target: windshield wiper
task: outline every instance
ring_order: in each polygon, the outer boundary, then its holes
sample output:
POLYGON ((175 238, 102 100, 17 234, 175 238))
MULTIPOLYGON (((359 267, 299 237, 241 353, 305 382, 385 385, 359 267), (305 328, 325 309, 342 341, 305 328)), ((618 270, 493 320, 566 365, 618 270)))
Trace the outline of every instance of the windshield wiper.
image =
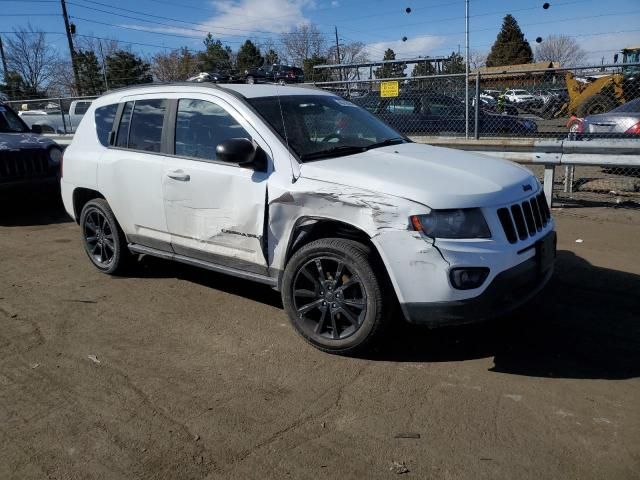
POLYGON ((407 140, 401 137, 396 137, 394 138, 390 138, 380 142, 374 143, 365 147, 365 150, 368 150, 376 148, 403 143, 407 140))
POLYGON ((356 153, 360 153, 366 150, 368 147, 358 146, 346 145, 344 146, 338 146, 323 150, 301 155, 300 159, 304 161, 323 158, 328 158, 356 153))

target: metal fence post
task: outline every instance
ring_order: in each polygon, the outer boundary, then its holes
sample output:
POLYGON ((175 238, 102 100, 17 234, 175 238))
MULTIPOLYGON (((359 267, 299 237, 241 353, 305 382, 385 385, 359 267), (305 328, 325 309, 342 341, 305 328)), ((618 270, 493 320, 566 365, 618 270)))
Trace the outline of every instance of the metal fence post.
POLYGON ((545 164, 544 167, 543 188, 544 192, 549 208, 553 207, 552 206, 553 196, 553 189, 555 177, 555 166, 552 164, 545 164))
POLYGON ((60 98, 58 98, 58 102, 62 119, 64 133, 66 134, 68 133, 67 131, 66 122, 63 109, 62 106, 62 99, 60 98))
POLYGON ((475 139, 479 139, 479 119, 480 97, 480 72, 477 72, 476 76, 475 89, 475 100, 474 123, 474 135, 475 139))

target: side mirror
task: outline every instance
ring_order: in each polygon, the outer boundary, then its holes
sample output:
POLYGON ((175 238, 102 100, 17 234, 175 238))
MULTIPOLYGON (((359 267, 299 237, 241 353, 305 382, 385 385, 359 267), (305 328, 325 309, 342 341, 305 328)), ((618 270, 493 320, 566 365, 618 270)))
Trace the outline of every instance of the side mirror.
POLYGON ((31 132, 37 134, 42 134, 43 130, 41 125, 32 125, 31 128, 31 132))
POLYGON ((216 146, 216 158, 221 161, 231 163, 235 163, 239 165, 246 165, 252 163, 256 154, 256 149, 251 141, 246 138, 232 138, 222 142, 216 146))

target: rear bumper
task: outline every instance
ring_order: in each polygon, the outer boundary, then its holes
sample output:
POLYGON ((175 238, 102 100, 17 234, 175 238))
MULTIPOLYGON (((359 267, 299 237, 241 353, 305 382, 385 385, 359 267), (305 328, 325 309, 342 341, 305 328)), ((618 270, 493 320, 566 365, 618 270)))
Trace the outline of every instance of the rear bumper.
POLYGON ((538 263, 534 257, 498 274, 481 295, 468 299, 447 302, 409 303, 401 304, 409 322, 432 327, 473 323, 500 316, 513 310, 526 303, 541 291, 553 275, 553 266, 543 272, 539 271, 538 263))

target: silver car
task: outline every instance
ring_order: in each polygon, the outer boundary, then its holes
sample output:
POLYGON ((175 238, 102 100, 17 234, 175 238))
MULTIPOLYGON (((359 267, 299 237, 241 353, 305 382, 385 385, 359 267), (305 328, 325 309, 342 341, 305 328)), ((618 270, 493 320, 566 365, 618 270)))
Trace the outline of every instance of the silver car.
POLYGON ((583 121, 581 127, 578 127, 578 132, 588 134, 605 134, 609 135, 626 134, 631 134, 640 135, 640 97, 626 103, 606 113, 587 116, 583 121))

